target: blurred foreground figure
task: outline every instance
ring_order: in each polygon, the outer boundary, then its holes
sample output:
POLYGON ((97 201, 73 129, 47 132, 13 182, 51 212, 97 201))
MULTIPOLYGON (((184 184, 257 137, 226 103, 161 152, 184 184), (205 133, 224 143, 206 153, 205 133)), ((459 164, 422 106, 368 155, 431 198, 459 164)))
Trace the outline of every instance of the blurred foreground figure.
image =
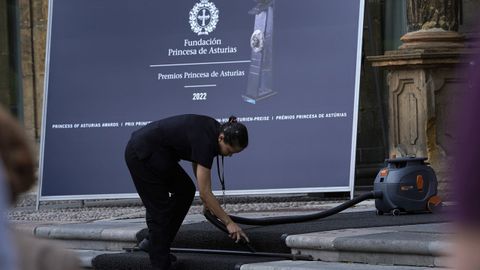
MULTIPOLYGON (((0 177, 0 184, 8 195, 2 196, 4 202, 7 196, 10 199, 8 203, 13 204, 20 194, 30 189, 35 181, 35 165, 32 153, 22 128, 12 116, 0 106, 0 163, 4 169, 4 177, 0 177)), ((9 268, 4 268, 0 260, 0 269, 7 269, 30 270, 62 270, 79 269, 79 262, 76 256, 64 249, 53 244, 49 240, 40 239, 18 232, 8 227, 3 231, 9 235, 13 243, 0 245, 0 259, 6 254, 12 255, 12 259, 7 262, 9 268), (16 254, 17 260, 12 254, 16 254)), ((4 238, 0 238, 0 242, 4 242, 4 238)))
POLYGON ((480 246, 480 137, 480 55, 476 55, 471 61, 467 71, 469 82, 462 101, 457 109, 455 122, 458 144, 455 150, 455 163, 452 182, 454 186, 454 199, 458 204, 454 215, 457 228, 457 232, 456 269, 461 270, 476 270, 480 269, 480 258, 479 254, 480 246))
POLYGON ((0 163, 0 240, 0 269, 5 270, 17 270, 17 259, 15 251, 15 248, 13 248, 13 242, 10 233, 10 231, 6 216, 9 203, 9 197, 6 191, 5 178, 3 168, 0 163))

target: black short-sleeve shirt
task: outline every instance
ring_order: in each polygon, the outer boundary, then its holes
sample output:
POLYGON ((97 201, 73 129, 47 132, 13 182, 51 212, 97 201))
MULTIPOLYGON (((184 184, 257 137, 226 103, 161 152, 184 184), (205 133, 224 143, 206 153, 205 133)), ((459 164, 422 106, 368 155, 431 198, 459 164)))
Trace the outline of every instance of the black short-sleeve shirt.
POLYGON ((155 156, 155 163, 159 166, 163 166, 168 165, 159 163, 163 163, 177 162, 180 160, 185 160, 197 163, 207 168, 211 169, 213 160, 219 153, 218 138, 220 131, 220 123, 208 116, 190 114, 174 116, 153 122, 132 133, 131 142, 135 151, 140 159, 146 159, 155 156))

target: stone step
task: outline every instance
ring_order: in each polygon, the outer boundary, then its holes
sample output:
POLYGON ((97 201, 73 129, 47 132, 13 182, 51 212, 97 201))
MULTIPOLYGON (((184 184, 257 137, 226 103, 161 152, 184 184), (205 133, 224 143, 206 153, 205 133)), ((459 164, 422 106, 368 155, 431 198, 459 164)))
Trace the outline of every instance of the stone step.
POLYGON ((277 261, 273 262, 270 262, 247 264, 240 266, 239 270, 319 270, 317 269, 326 270, 446 270, 446 268, 419 267, 409 266, 397 266, 377 265, 373 265, 354 263, 323 262, 321 261, 277 261))
POLYGON ((310 255, 316 260, 328 262, 342 262, 378 265, 394 265, 436 267, 451 267, 451 257, 452 245, 449 239, 453 230, 449 224, 442 223, 438 224, 429 224, 357 229, 347 229, 286 236, 286 245, 291 248, 294 254, 310 255))
POLYGON ((137 223, 132 222, 124 223, 116 221, 108 221, 94 222, 87 224, 64 224, 56 226, 49 225, 45 226, 36 226, 34 233, 36 237, 45 238, 59 242, 68 249, 88 250, 111 251, 120 251, 128 247, 132 247, 137 243, 136 234, 146 227, 143 219, 137 223))

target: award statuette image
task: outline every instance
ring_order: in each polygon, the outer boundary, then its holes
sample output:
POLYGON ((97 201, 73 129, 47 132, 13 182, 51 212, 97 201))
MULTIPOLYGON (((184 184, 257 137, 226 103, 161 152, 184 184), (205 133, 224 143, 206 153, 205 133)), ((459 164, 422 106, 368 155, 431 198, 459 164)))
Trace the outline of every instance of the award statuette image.
POLYGON ((273 31, 273 24, 274 0, 256 0, 257 4, 249 13, 255 15, 255 19, 254 30, 250 40, 250 44, 252 49, 251 59, 246 94, 242 96, 245 101, 249 103, 255 104, 260 100, 267 98, 276 94, 276 92, 272 90, 273 86, 273 31))

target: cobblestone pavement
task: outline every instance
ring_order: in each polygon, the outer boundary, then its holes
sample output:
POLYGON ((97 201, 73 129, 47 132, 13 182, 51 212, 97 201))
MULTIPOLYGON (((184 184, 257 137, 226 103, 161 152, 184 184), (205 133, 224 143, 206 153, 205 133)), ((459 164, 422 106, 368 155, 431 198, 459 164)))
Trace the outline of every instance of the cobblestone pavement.
MULTIPOLYGON (((21 198, 16 205, 8 214, 8 217, 11 222, 33 222, 66 223, 85 222, 98 220, 111 219, 125 219, 142 218, 145 214, 144 208, 141 204, 139 199, 113 200, 68 201, 42 202, 39 211, 36 210, 36 196, 32 193, 21 198)), ((303 198, 297 198, 290 201, 279 202, 274 199, 270 198, 271 202, 263 201, 236 202, 231 199, 224 206, 227 212, 233 214, 245 212, 251 213, 260 212, 273 212, 288 212, 293 210, 303 212, 321 211, 330 208, 345 200, 310 200, 303 198)), ((201 213, 203 208, 198 200, 195 200, 189 211, 189 215, 201 213)), ((372 202, 363 202, 353 209, 364 209, 372 205, 372 202)))

